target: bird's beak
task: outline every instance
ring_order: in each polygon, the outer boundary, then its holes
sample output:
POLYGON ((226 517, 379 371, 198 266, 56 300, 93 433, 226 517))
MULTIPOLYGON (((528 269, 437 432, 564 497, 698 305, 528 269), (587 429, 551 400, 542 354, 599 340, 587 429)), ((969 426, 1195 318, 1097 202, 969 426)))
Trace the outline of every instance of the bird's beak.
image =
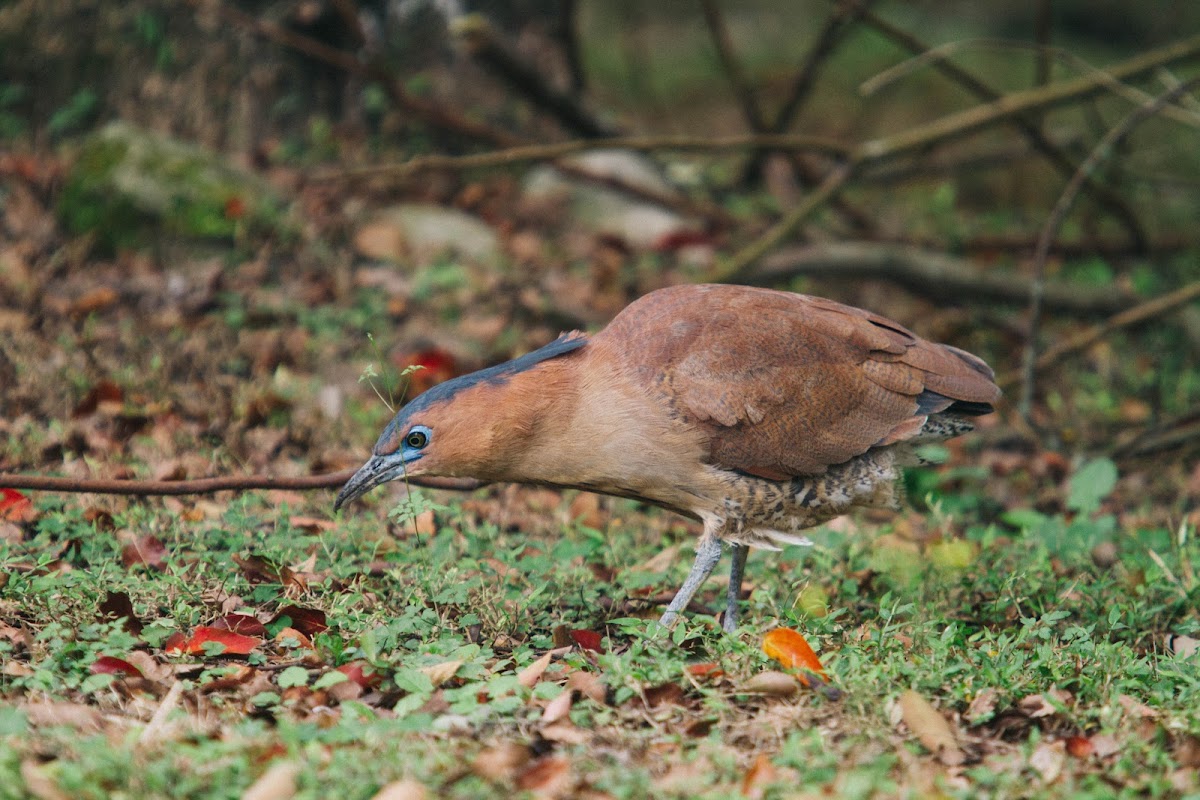
POLYGON ((376 486, 386 482, 402 474, 404 470, 404 463, 395 458, 372 456, 344 485, 335 499, 334 508, 335 513, 342 506, 359 497, 376 486))

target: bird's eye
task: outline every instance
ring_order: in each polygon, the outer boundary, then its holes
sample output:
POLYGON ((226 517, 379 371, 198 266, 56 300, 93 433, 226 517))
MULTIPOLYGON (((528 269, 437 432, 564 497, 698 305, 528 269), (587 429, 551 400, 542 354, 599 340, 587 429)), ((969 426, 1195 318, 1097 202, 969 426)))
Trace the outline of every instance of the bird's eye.
POLYGON ((420 449, 426 446, 428 442, 428 436, 425 432, 418 430, 412 430, 405 437, 405 444, 408 448, 415 449, 420 449))

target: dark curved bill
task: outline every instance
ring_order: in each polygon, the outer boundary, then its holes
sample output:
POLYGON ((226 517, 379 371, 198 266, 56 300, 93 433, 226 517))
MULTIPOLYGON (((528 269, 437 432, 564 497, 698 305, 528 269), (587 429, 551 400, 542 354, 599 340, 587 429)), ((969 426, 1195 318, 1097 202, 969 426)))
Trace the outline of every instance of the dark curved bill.
POLYGON ((380 484, 389 481, 403 473, 404 463, 399 464, 378 456, 373 456, 346 482, 335 499, 334 511, 364 494, 371 489, 380 484))

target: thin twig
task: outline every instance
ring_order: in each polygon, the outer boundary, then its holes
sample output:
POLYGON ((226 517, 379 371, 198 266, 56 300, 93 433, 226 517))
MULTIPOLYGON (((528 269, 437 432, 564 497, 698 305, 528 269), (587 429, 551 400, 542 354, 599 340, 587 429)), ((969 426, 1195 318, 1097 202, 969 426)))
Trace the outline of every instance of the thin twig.
POLYGON ((1022 388, 1018 409, 1022 416, 1028 420, 1032 407, 1037 368, 1037 341, 1043 304, 1045 267, 1051 245, 1087 178, 1122 140, 1127 137, 1138 124, 1154 115, 1157 111, 1200 81, 1196 78, 1173 88, 1129 114, 1103 137, 1080 165, 1075 175, 1064 189, 1050 214, 1042 231, 1034 257, 1034 279, 1031 291, 1026 345, 1023 360, 1023 373, 1022 388))
POLYGON ((756 93, 744 74, 733 50, 732 38, 716 0, 701 0, 701 7, 704 19, 719 60, 740 106, 748 128, 755 133, 767 133, 767 124, 756 93))
MULTIPOLYGON (((220 16, 236 26, 247 29, 264 38, 355 75, 378 82, 397 106, 441 130, 501 147, 511 147, 522 143, 522 138, 471 119, 439 103, 412 95, 393 74, 378 64, 364 62, 352 54, 330 46, 270 21, 256 17, 218 0, 212 5, 220 16)), ((209 4, 200 0, 189 0, 193 6, 208 8, 209 4)))
MULTIPOLYGON (((1068 356, 1084 350, 1119 330, 1164 317, 1200 297, 1200 280, 1119 312, 1110 318, 1075 335, 1068 337, 1048 348, 1036 359, 1035 369, 1043 371, 1056 364, 1068 356)), ((1021 373, 1015 372, 1000 377, 999 385, 1006 388, 1014 386, 1021 380, 1021 373)), ((1043 309, 1050 307, 1043 294, 1043 309)))
POLYGON ((743 282, 752 266, 764 255, 792 235, 795 231, 809 216, 836 196, 854 172, 854 162, 846 162, 831 171, 823 183, 807 196, 804 201, 758 239, 743 248, 719 267, 711 279, 715 282, 743 282))
POLYGON ((451 30, 463 45, 470 56, 537 107, 548 113, 569 131, 586 138, 604 138, 616 135, 615 129, 594 116, 579 103, 576 96, 559 90, 548 82, 539 71, 524 61, 501 40, 484 15, 476 13, 455 20, 451 30))
MULTIPOLYGON (((147 496, 171 496, 205 494, 230 490, 235 491, 261 489, 294 490, 307 490, 337 488, 344 484, 354 473, 354 468, 333 473, 301 477, 237 476, 175 481, 85 479, 9 474, 0 474, 0 487, 8 488, 69 493, 147 496)), ((407 479, 409 483, 426 488, 460 491, 471 491, 486 484, 473 479, 414 477, 407 479)))
POLYGON ((833 156, 845 156, 852 152, 852 146, 831 138, 805 135, 771 135, 745 134, 721 137, 699 137, 686 135, 632 136, 517 146, 491 152, 454 156, 433 154, 415 157, 402 162, 351 168, 341 168, 314 173, 311 180, 320 182, 366 176, 393 175, 403 176, 428 170, 460 170, 512 166, 533 162, 550 161, 582 152, 598 149, 620 149, 638 151, 685 151, 716 152, 761 147, 777 150, 817 152, 833 156))
POLYGON ((992 102, 951 114, 892 136, 883 137, 863 143, 857 150, 864 161, 879 162, 944 143, 1025 114, 1043 111, 1090 98, 1104 91, 1111 80, 1123 81, 1143 75, 1165 65, 1200 58, 1200 34, 1145 53, 1110 67, 1100 76, 1093 74, 1069 80, 1055 82, 1042 87, 1007 94, 992 102))

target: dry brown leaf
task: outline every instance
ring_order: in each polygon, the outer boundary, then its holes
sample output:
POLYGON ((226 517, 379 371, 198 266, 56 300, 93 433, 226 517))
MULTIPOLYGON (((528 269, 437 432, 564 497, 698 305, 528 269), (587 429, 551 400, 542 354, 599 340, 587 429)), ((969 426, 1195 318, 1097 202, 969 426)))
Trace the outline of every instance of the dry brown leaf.
POLYGON ((755 799, 763 797, 767 786, 776 780, 777 771, 766 754, 760 753, 753 764, 744 775, 741 786, 741 794, 746 797, 755 799))
POLYGON ((242 795, 240 800, 289 800, 295 795, 297 790, 296 779, 301 769, 301 765, 292 761, 276 760, 242 795))
POLYGON ((381 788, 376 794, 372 796, 371 800, 425 800, 427 796, 427 791, 424 785, 414 779, 402 779, 388 784, 381 788))
POLYGON ((598 675, 582 670, 573 671, 568 677, 566 685, 569 690, 578 692, 582 695, 602 705, 606 702, 607 694, 605 685, 598 675))
POLYGON ((1158 717, 1158 712, 1142 703, 1129 695, 1123 694, 1118 697, 1118 702, 1124 709, 1128 715, 1142 719, 1154 719, 1158 717))
POLYGON ((1061 741, 1054 742, 1043 742, 1039 744, 1030 758, 1030 765, 1040 776, 1045 783, 1052 783, 1059 777, 1066 761, 1065 743, 1061 741))
POLYGON ((525 668, 518 675, 518 680, 521 685, 527 688, 532 688, 541 678, 551 661, 552 656, 552 652, 548 652, 536 661, 525 668))
POLYGON ((777 697, 785 697, 793 695, 799 690, 799 683, 792 675, 779 671, 767 670, 753 676, 742 684, 740 691, 747 693, 767 695, 777 697))
POLYGON ((1032 719, 1047 717, 1059 713, 1061 707, 1069 705, 1073 698, 1071 693, 1052 687, 1049 691, 1034 695, 1029 695, 1017 702, 1017 707, 1020 712, 1032 719))
POLYGON ((541 720, 543 725, 547 725, 552 724, 566 717, 570 710, 572 702, 572 693, 569 689, 564 691, 548 703, 543 712, 541 720))
POLYGON ((1169 645, 1171 650, 1177 657, 1186 659, 1200 651, 1200 640, 1186 635, 1174 635, 1169 638, 1169 645))
POLYGON ((463 663, 461 660, 443 662, 439 664, 423 667, 419 670, 429 677, 432 683, 435 688, 440 686, 454 676, 463 663))
POLYGON ((1120 746, 1113 736, 1105 734, 1098 734, 1089 738, 1093 749, 1093 756, 1103 759, 1113 755, 1120 751, 1120 746))
POLYGON ((632 568, 635 571, 643 572, 660 573, 665 572, 677 560, 681 545, 675 544, 659 552, 648 560, 632 568))
POLYGON ((469 768, 479 777, 496 782, 507 782, 520 769, 528 763, 532 756, 530 748, 514 742, 503 742, 479 752, 469 768))
POLYGON ((51 701, 30 703, 20 707, 32 727, 69 726, 84 732, 95 732, 100 730, 102 718, 98 712, 89 706, 62 701, 51 701))
POLYGON ((931 704, 915 691, 909 690, 902 693, 898 701, 902 719, 925 748, 937 756, 942 763, 948 766, 963 764, 965 756, 958 744, 950 724, 931 704))
POLYGON ((572 781, 569 761, 565 758, 560 756, 545 756, 529 764, 517 778, 516 783, 519 789, 533 793, 536 798, 554 798, 563 796, 570 790, 572 781))
POLYGON ((539 733, 545 740, 572 745, 580 745, 586 743, 589 739, 589 734, 578 727, 568 719, 562 719, 552 724, 547 725, 540 729, 539 733))
POLYGON ((369 223, 358 228, 354 235, 353 245, 356 252, 366 258, 379 261, 398 261, 404 253, 404 235, 400 226, 393 222, 381 220, 369 223))
POLYGON ((29 759, 22 761, 20 769, 21 777, 29 794, 38 800, 70 800, 69 796, 63 792, 43 770, 35 760, 29 759))
POLYGON ((991 718, 994 714, 999 695, 996 689, 988 687, 982 690, 973 698, 964 715, 965 720, 973 725, 991 718))

